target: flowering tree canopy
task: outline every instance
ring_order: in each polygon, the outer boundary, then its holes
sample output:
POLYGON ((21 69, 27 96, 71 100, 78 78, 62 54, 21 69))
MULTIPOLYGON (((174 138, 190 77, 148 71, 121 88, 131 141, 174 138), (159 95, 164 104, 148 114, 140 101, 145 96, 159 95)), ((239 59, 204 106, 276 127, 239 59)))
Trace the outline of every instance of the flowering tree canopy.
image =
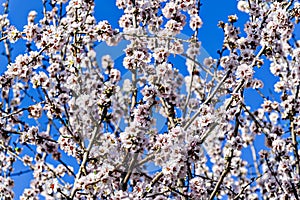
POLYGON ((300 154, 298 141, 300 133, 300 102, 299 93, 300 71, 300 43, 294 35, 294 29, 300 18, 300 2, 292 0, 239 0, 236 7, 249 16, 243 27, 237 27, 238 15, 229 15, 227 21, 220 21, 218 25, 225 35, 217 58, 207 57, 203 62, 198 59, 201 46, 201 38, 198 33, 203 23, 200 10, 203 3, 199 0, 116 0, 116 6, 123 11, 118 27, 112 27, 109 21, 95 21, 93 0, 43 0, 43 17, 38 20, 36 11, 29 12, 27 23, 20 31, 9 20, 9 1, 3 4, 4 12, 0 17, 0 26, 3 57, 7 63, 0 77, 1 104, 0 102, 0 199, 20 198, 15 195, 14 178, 28 173, 32 174, 29 188, 24 188, 20 199, 121 199, 278 199, 300 199, 300 154), (100 42, 111 46, 118 45, 119 41, 127 41, 122 67, 117 67, 109 53, 98 59, 95 48, 100 42), (277 81, 272 89, 276 95, 272 96, 261 91, 268 77, 258 79, 254 73, 268 68, 277 81), (245 97, 245 92, 251 90, 259 95, 263 103, 254 109, 245 97), (24 44, 26 51, 16 56, 12 55, 14 45, 24 44), (191 33, 186 40, 179 36, 186 28, 191 33), (179 56, 185 60, 185 64, 179 64, 176 60, 179 56), (129 78, 124 78, 123 73, 131 73, 129 78), (159 129, 157 123, 165 124, 159 129), (244 150, 249 150, 245 156, 244 150))

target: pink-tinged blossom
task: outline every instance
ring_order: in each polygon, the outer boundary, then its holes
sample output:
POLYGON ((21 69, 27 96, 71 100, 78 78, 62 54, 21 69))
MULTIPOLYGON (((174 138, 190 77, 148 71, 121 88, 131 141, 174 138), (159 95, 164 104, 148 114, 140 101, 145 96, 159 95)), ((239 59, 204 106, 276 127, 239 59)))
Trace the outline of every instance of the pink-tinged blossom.
POLYGON ((263 104, 262 105, 263 110, 264 108, 264 112, 271 112, 273 110, 272 105, 272 101, 269 100, 265 100, 263 104))
POLYGON ((209 67, 212 67, 216 62, 216 60, 211 57, 207 57, 209 58, 205 58, 203 62, 203 64, 209 67))
POLYGON ((29 199, 38 200, 37 195, 38 195, 38 191, 33 189, 26 188, 23 193, 20 197, 21 200, 25 200, 31 198, 29 199))
POLYGON ((112 83, 116 83, 120 81, 121 79, 121 72, 120 71, 116 69, 113 69, 111 70, 109 75, 112 82, 112 83))
POLYGON ((19 31, 15 28, 17 27, 11 26, 7 29, 7 35, 9 42, 14 43, 18 41, 18 38, 19 40, 22 36, 20 32, 21 31, 19 31))
POLYGON ((248 80, 252 78, 254 72, 252 68, 252 66, 245 64, 241 64, 243 65, 238 66, 236 73, 237 78, 241 79, 248 80))
POLYGON ((251 83, 251 87, 254 89, 259 89, 264 87, 264 83, 260 80, 257 79, 253 79, 251 83))
POLYGON ((184 48, 182 42, 178 41, 175 40, 170 49, 170 53, 177 54, 182 54, 184 52, 184 48))
POLYGON ((96 25, 95 30, 97 34, 97 40, 100 41, 105 41, 109 39, 109 38, 113 36, 114 33, 112 28, 110 24, 109 25, 108 21, 104 21, 100 22, 96 25))
POLYGON ((163 9, 162 12, 165 17, 169 19, 175 17, 178 13, 178 9, 175 3, 173 2, 168 2, 163 9))
POLYGON ((143 96, 143 100, 147 102, 151 101, 150 102, 152 103, 155 97, 157 91, 156 90, 153 86, 151 87, 152 86, 148 87, 150 86, 145 86, 141 92, 143 96))
POLYGON ((188 53, 186 54, 192 58, 195 56, 196 56, 200 54, 201 42, 197 41, 198 42, 194 42, 189 44, 189 48, 188 48, 186 53, 188 53))
POLYGON ((37 14, 37 12, 33 10, 31 11, 30 11, 27 18, 28 24, 34 23, 34 19, 36 18, 37 14))
POLYGON ((111 57, 109 56, 111 55, 104 55, 106 56, 102 56, 102 68, 108 71, 113 68, 114 68, 114 63, 111 57))
POLYGON ((50 82, 48 77, 45 72, 39 72, 38 74, 34 74, 34 75, 31 80, 32 83, 34 88, 36 88, 40 86, 44 89, 46 89, 47 90, 50 86, 50 82))
POLYGON ((281 153, 285 151, 286 145, 284 141, 285 140, 279 139, 275 139, 272 143, 272 150, 276 153, 281 153))
POLYGON ((277 121, 279 117, 278 114, 279 113, 273 112, 271 113, 270 113, 269 117, 271 122, 274 124, 277 124, 278 121, 277 121))
POLYGON ((283 81, 277 81, 279 82, 275 83, 274 87, 274 91, 279 93, 280 92, 284 91, 287 86, 287 83, 286 82, 282 80, 283 81))
POLYGON ((277 76, 283 72, 285 71, 282 65, 273 63, 271 63, 270 68, 271 73, 272 73, 277 76))
POLYGON ((38 35, 40 32, 40 30, 36 24, 27 24, 29 25, 25 25, 24 28, 23 32, 25 33, 25 37, 22 37, 25 39, 29 41, 30 42, 36 39, 38 35))
POLYGON ((129 79, 125 79, 123 85, 123 90, 126 92, 130 92, 132 89, 132 84, 130 80, 129 79))
POLYGON ((249 7, 249 3, 247 1, 241 0, 237 2, 239 3, 238 4, 237 7, 239 11, 240 9, 240 11, 248 13, 250 8, 249 7))
POLYGON ((10 24, 10 23, 7 17, 9 15, 5 14, 4 15, 0 15, 0 29, 2 30, 7 26, 10 24))
POLYGON ((37 119, 41 117, 42 113, 42 108, 41 104, 35 104, 37 105, 33 105, 28 108, 29 113, 29 117, 37 119))
POLYGON ((201 28, 203 23, 201 19, 198 15, 194 15, 196 16, 192 16, 190 20, 190 28, 194 31, 199 28, 201 28))
POLYGON ((58 139, 58 143, 59 143, 61 149, 67 153, 67 155, 71 155, 75 157, 76 155, 77 150, 77 146, 75 142, 70 138, 67 137, 69 136, 62 136, 58 139))
POLYGON ((12 190, 6 187, 8 186, 5 185, 0 183, 0 191, 2 195, 2 197, 9 199, 10 199, 14 198, 14 194, 12 190))
POLYGON ((181 23, 176 21, 172 19, 168 21, 165 25, 166 34, 171 35, 169 36, 174 36, 180 33, 180 32, 183 28, 181 23))
POLYGON ((158 48, 154 51, 153 56, 153 57, 158 63, 162 63, 165 62, 168 56, 169 56, 169 52, 164 48, 158 48))

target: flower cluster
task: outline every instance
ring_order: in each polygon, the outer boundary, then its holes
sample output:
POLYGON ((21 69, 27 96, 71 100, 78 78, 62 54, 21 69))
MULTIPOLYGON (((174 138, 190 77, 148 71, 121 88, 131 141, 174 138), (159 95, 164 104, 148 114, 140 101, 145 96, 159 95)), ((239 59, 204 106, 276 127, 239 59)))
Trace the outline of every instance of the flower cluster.
POLYGON ((113 27, 107 20, 100 21, 94 16, 96 0, 52 0, 43 2, 43 12, 29 11, 25 25, 20 30, 9 22, 8 0, 4 5, 5 14, 0 15, 0 29, 7 65, 0 77, 0 199, 11 199, 15 197, 14 186, 19 187, 14 177, 32 173, 29 187, 24 189, 20 199, 37 199, 41 197, 48 199, 243 199, 299 199, 299 186, 300 158, 299 154, 300 116, 299 86, 300 82, 300 48, 297 34, 293 34, 299 20, 299 2, 285 0, 271 1, 238 0, 236 8, 250 17, 240 28, 241 16, 229 15, 227 21, 220 21, 218 25, 223 31, 224 37, 218 58, 208 57, 201 60, 200 30, 203 24, 201 2, 197 0, 116 0, 116 6, 124 12, 118 21, 120 30, 113 27), (122 40, 127 41, 121 63, 106 52, 101 58, 95 45, 104 42, 108 45, 100 51, 106 51, 110 46, 118 44, 122 40), (25 53, 13 54, 12 48, 25 43, 25 53), (261 73, 276 77, 271 82, 261 73), (190 37, 186 38, 180 34, 187 31, 190 37), (273 88, 267 88, 270 82, 274 83, 273 88), (19 171, 16 166, 22 166, 26 168, 19 171), (267 89, 275 91, 269 94, 267 89))

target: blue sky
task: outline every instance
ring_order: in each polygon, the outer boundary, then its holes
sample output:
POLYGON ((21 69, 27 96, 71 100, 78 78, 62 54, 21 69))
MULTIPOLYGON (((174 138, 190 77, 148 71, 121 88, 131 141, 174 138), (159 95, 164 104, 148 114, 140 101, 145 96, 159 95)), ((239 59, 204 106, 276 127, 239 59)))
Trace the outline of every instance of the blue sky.
MULTIPOLYGON (((207 51, 206 55, 210 55, 215 58, 218 58, 217 50, 222 48, 223 36, 223 31, 219 28, 217 26, 219 20, 227 21, 227 16, 231 14, 238 14, 239 18, 238 24, 243 28, 242 24, 248 19, 247 15, 236 10, 236 0, 213 0, 215 1, 207 0, 202 0, 203 5, 201 8, 200 15, 203 21, 203 26, 198 34, 203 48, 207 51)), ((11 0, 9 10, 9 18, 12 24, 16 26, 20 31, 27 22, 27 16, 30 10, 35 10, 39 13, 38 18, 41 18, 42 0, 11 0)), ((122 13, 115 5, 114 0, 95 0, 96 6, 95 11, 95 15, 98 21, 101 20, 108 20, 114 28, 118 28, 118 20, 122 13)), ((268 68, 266 67, 256 71, 256 77, 268 77, 267 83, 265 88, 263 91, 267 93, 269 89, 273 89, 273 83, 276 79, 272 78, 268 68)), ((16 181, 16 200, 23 190, 23 183, 29 184, 24 179, 32 177, 28 174, 21 177, 15 177, 16 181)), ((262 103, 262 99, 252 92, 246 91, 246 97, 251 97, 251 105, 256 106, 262 103)), ((25 48, 20 41, 12 53, 13 57, 24 52, 25 48)), ((1 55, 0 58, 1 68, 0 72, 3 72, 5 67, 3 63, 6 63, 6 58, 1 55)), ((3 43, 0 46, 0 52, 3 52, 3 43)), ((296 31, 300 32, 299 26, 296 31)), ((23 169, 16 169, 17 172, 23 169)), ((116 51, 120 51, 120 49, 116 49, 116 51)), ((1 3, 5 2, 2 0, 1 3)), ((184 34, 188 34, 188 32, 184 34)))

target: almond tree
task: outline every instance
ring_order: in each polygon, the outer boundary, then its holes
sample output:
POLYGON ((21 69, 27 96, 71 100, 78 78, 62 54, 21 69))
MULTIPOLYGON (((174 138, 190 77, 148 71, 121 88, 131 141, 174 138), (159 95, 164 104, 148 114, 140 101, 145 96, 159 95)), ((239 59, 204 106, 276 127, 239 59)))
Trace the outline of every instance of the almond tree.
POLYGON ((21 31, 8 21, 9 0, 4 5, 4 12, 0 17, 0 28, 4 54, 8 63, 0 77, 1 98, 0 111, 0 199, 20 198, 14 195, 14 177, 29 173, 33 175, 29 188, 25 188, 21 199, 103 199, 300 199, 300 168, 298 139, 300 134, 299 97, 300 65, 300 43, 294 35, 294 28, 300 16, 300 2, 292 0, 239 0, 236 7, 250 16, 244 27, 237 27, 238 15, 229 15, 227 21, 220 21, 218 25, 224 33, 224 40, 218 52, 219 58, 208 57, 201 63, 198 58, 201 44, 198 32, 202 25, 200 9, 203 3, 199 0, 116 0, 116 6, 124 12, 119 21, 119 27, 112 27, 108 21, 95 21, 94 0, 43 0, 43 18, 37 20, 37 11, 31 11, 28 15, 28 22, 21 31), (101 63, 97 61, 96 45, 104 41, 108 45, 116 45, 123 40, 127 41, 123 63, 124 70, 116 66, 110 55, 102 56, 101 63), (277 79, 274 90, 279 98, 273 98, 261 91, 268 78, 258 79, 254 73, 267 67, 277 79), (261 96, 263 105, 253 108, 244 95, 250 89, 261 96), (26 52, 15 57, 11 54, 17 41, 26 41, 26 52), (193 31, 187 40, 179 36, 186 28, 193 31), (179 65, 174 56, 184 57, 186 65, 179 65), (162 130, 157 128, 159 114, 165 125, 162 130), (266 146, 262 149, 255 146, 262 138, 266 146), (253 155, 241 156, 244 149, 250 149, 253 155), (128 71, 132 77, 126 80, 122 75, 128 71), (21 162, 24 166, 21 170, 17 167, 21 162))

